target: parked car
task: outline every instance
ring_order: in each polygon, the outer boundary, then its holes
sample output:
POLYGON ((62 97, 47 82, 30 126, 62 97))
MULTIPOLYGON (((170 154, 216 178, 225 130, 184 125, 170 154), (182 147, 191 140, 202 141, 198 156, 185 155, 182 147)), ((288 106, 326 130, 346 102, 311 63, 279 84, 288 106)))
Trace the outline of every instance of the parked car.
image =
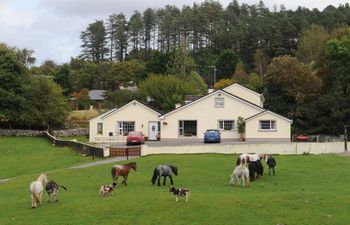
POLYGON ((219 130, 215 129, 208 129, 204 134, 204 143, 215 142, 220 143, 221 141, 221 134, 219 130))
POLYGON ((127 145, 136 144, 142 144, 146 141, 145 140, 143 133, 140 131, 132 131, 128 133, 127 140, 127 145))
POLYGON ((295 136, 295 141, 300 142, 309 142, 310 140, 310 136, 306 135, 299 135, 295 136))

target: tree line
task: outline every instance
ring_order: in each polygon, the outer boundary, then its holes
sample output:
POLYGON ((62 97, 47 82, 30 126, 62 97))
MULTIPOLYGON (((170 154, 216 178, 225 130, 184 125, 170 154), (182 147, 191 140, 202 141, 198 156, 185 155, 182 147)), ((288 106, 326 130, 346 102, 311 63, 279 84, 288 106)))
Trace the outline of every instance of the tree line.
MULTIPOLYGON (((106 21, 97 21, 91 24, 81 33, 82 45, 82 54, 68 63, 57 65, 51 59, 38 66, 29 67, 33 62, 30 50, 12 51, 16 59, 24 68, 22 72, 36 78, 45 77, 59 85, 67 99, 73 96, 79 97, 85 103, 87 90, 96 89, 108 90, 105 108, 120 107, 133 99, 137 99, 166 112, 173 109, 176 103, 184 103, 184 95, 205 95, 208 87, 221 88, 236 82, 265 95, 265 108, 287 117, 293 120, 293 133, 322 134, 342 134, 344 124, 350 124, 350 100, 349 96, 350 74, 350 40, 350 8, 348 3, 337 7, 329 6, 322 11, 300 7, 295 10, 287 10, 282 6, 271 11, 261 1, 256 5, 239 4, 234 0, 225 8, 217 1, 206 1, 192 6, 184 6, 181 10, 172 5, 161 9, 148 9, 141 13, 136 11, 128 20, 123 13, 110 15, 106 21), (130 85, 138 86, 137 92, 120 88, 130 85), (214 69, 217 76, 217 81, 214 87, 213 77, 214 69)), ((12 121, 3 109, 0 113, 2 124, 9 121, 18 125, 23 124, 24 116, 20 117, 22 122, 12 121)), ((42 125, 37 121, 26 124, 42 125)), ((16 111, 16 106, 7 105, 16 111)))

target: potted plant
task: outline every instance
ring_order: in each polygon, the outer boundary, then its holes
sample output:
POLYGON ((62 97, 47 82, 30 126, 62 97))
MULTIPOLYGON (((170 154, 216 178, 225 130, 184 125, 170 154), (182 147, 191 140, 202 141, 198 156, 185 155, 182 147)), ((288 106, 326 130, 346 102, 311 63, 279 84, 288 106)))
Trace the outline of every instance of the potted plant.
POLYGON ((238 133, 240 134, 240 141, 245 141, 245 136, 244 138, 245 130, 245 123, 243 118, 242 117, 238 117, 237 124, 238 133))

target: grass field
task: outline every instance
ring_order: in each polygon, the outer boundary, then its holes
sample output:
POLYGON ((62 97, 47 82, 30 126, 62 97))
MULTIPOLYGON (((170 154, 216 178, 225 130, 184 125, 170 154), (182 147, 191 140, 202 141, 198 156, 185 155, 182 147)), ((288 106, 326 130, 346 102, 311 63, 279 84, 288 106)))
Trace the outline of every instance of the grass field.
POLYGON ((58 148, 52 145, 46 138, 26 137, 0 137, 0 179, 9 178, 21 175, 39 173, 42 171, 49 171, 64 168, 68 166, 91 161, 91 158, 87 157, 83 157, 68 148, 58 148))
MULTIPOLYGON (((38 171, 27 172, 5 183, 0 184, 0 224, 16 224, 20 225, 41 224, 146 224, 255 224, 268 225, 281 223, 286 224, 319 224, 340 225, 349 224, 350 195, 348 170, 350 166, 350 158, 331 155, 277 156, 277 176, 269 176, 265 174, 263 178, 251 184, 251 188, 229 187, 229 179, 236 157, 229 155, 204 154, 202 155, 173 155, 151 156, 136 159, 138 166, 138 172, 132 171, 129 176, 128 187, 120 186, 111 197, 101 198, 98 193, 100 185, 111 183, 110 169, 113 164, 109 164, 81 169, 66 169, 56 170, 48 174, 49 178, 53 178, 59 183, 67 187, 68 191, 61 191, 58 203, 46 203, 47 196, 43 196, 43 205, 37 209, 30 209, 29 183, 39 175, 38 171), (154 166, 160 163, 166 163, 177 165, 179 169, 179 176, 174 177, 175 186, 189 187, 192 193, 189 202, 185 203, 183 199, 176 203, 174 196, 168 192, 168 186, 164 187, 152 186, 150 180, 154 166)), ((73 153, 72 158, 76 158, 73 153)))

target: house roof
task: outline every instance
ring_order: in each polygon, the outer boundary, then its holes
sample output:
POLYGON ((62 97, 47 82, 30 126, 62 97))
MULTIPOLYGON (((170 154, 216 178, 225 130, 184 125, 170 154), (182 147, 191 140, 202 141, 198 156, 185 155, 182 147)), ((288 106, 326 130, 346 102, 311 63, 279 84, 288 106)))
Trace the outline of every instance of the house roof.
POLYGON ((257 108, 260 110, 266 110, 261 107, 244 99, 230 93, 226 91, 222 90, 217 90, 215 91, 210 93, 206 95, 201 97, 194 101, 182 106, 175 109, 165 114, 161 115, 163 117, 178 111, 182 109, 190 106, 193 104, 195 104, 200 101, 207 98, 220 92, 236 99, 247 104, 252 106, 253 107, 257 108))
POLYGON ((259 96, 257 97, 261 97, 260 98, 263 103, 265 100, 264 95, 256 92, 244 86, 237 83, 233 83, 235 84, 232 84, 222 89, 225 91, 229 88, 233 86, 237 86, 253 94, 259 96))
POLYGON ((89 98, 92 100, 105 100, 106 96, 106 91, 104 90, 90 90, 89 93, 89 98))
POLYGON ((103 119, 104 119, 121 110, 124 108, 125 108, 132 104, 137 103, 144 107, 145 108, 157 114, 158 116, 162 114, 162 113, 157 111, 142 103, 136 100, 134 100, 125 105, 117 109, 116 108, 111 110, 100 118, 103 119))
POLYGON ((267 113, 273 114, 274 115, 291 123, 293 122, 293 121, 289 119, 278 114, 268 110, 264 110, 266 111, 263 111, 252 116, 245 119, 243 120, 246 122, 252 119, 263 115, 267 113))

